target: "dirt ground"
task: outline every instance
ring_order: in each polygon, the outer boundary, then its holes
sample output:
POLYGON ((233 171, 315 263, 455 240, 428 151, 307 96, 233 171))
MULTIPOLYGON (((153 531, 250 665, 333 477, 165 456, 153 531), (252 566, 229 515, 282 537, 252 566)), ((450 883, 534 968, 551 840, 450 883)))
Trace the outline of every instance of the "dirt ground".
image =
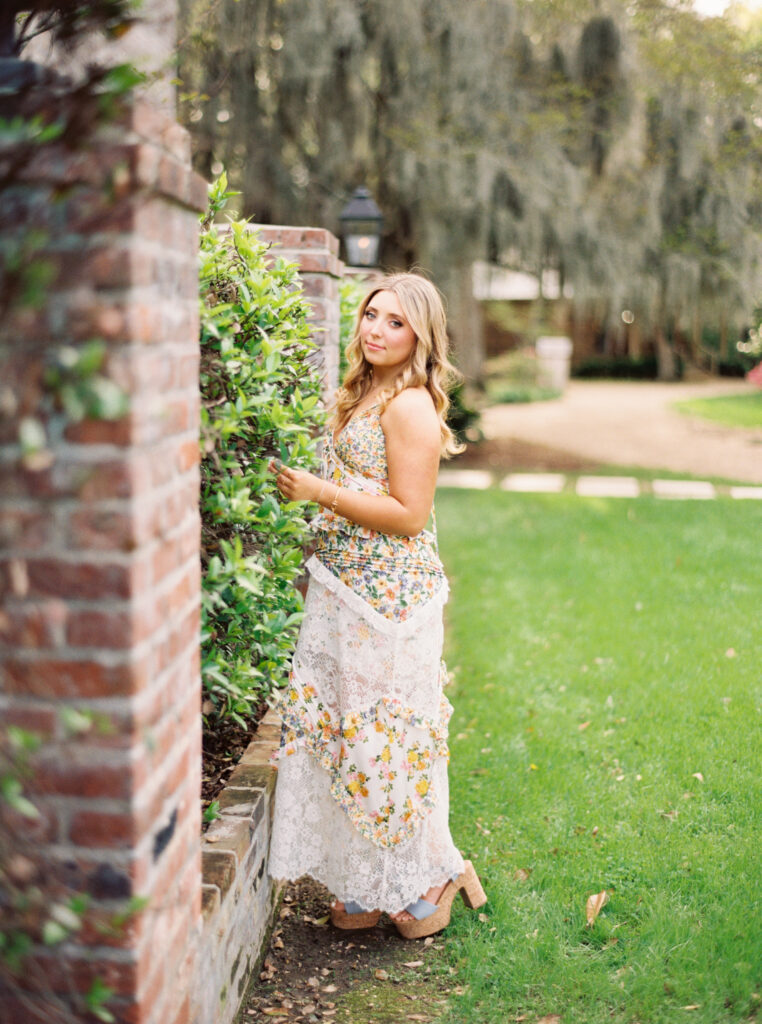
POLYGON ((412 1021, 433 1024, 440 1019, 449 995, 457 990, 442 954, 445 934, 425 940, 403 941, 385 916, 376 928, 355 932, 342 932, 331 925, 327 914, 331 897, 326 889, 312 880, 304 879, 287 887, 260 974, 253 977, 236 1024, 268 1021, 351 1024, 405 1024, 412 1021))
POLYGON ((482 426, 487 439, 484 456, 474 452, 473 459, 505 457, 506 461, 492 464, 470 463, 476 468, 582 470, 608 465, 670 471, 695 476, 719 477, 745 483, 762 483, 762 429, 729 427, 681 414, 672 408, 674 403, 685 399, 743 393, 756 390, 743 380, 719 381, 712 379, 672 384, 649 382, 571 380, 562 398, 536 403, 494 406, 483 411, 482 426))

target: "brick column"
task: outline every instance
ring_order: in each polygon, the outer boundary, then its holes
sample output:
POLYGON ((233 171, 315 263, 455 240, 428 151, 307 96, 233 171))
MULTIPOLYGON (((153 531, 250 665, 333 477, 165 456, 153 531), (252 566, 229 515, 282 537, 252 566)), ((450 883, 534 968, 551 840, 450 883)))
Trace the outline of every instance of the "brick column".
MULTIPOLYGON (((84 153, 55 148, 28 169, 23 184, 0 195, 0 220, 21 233, 39 226, 49 234, 48 257, 57 271, 42 309, 18 314, 0 327, 1 408, 16 420, 37 410, 37 382, 52 349, 97 338, 107 343, 106 373, 129 394, 130 410, 121 420, 68 423, 55 411, 47 417, 51 454, 25 466, 18 449, 13 421, 0 432, 0 593, 4 606, 0 620, 0 717, 38 732, 45 741, 36 757, 31 792, 43 815, 33 831, 39 881, 50 898, 80 890, 92 897, 84 929, 62 945, 37 949, 25 974, 37 1004, 53 1007, 56 993, 69 1006, 68 990, 87 991, 96 976, 117 993, 108 1005, 121 1024, 180 1024, 189 1018, 189 973, 200 927, 200 761, 198 429, 197 212, 206 204, 206 184, 190 170, 189 136, 178 125, 141 101, 120 126, 112 127, 84 153), (98 929, 133 895, 149 901, 120 933, 98 929), (92 717, 90 727, 80 731, 72 710, 92 717), (50 992, 42 994, 38 967, 50 992)), ((12 1006, 7 995, 0 1017, 31 1024, 38 1019, 28 1007, 12 1006)))
POLYGON ((339 283, 343 275, 344 265, 338 258, 339 240, 327 230, 319 228, 263 225, 252 225, 263 240, 277 247, 277 254, 296 263, 303 283, 304 292, 312 307, 311 321, 317 329, 314 338, 319 348, 319 366, 323 379, 323 393, 327 401, 331 400, 338 385, 339 350, 339 283))

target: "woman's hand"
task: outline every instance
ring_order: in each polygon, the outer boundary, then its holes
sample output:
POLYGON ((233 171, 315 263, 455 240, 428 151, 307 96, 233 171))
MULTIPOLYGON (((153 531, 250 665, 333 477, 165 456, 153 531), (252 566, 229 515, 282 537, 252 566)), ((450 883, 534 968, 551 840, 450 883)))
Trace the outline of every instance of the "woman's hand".
POLYGON ((317 501, 318 494, 325 481, 313 474, 305 471, 289 467, 276 460, 271 460, 269 468, 277 474, 276 484, 282 496, 289 501, 317 501))

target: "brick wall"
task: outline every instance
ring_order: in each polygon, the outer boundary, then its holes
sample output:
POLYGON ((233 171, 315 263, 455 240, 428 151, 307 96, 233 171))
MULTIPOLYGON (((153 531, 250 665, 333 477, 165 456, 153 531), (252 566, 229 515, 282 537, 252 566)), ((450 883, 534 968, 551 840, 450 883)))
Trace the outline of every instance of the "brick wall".
POLYGON ((248 747, 219 797, 221 817, 211 824, 202 842, 202 900, 204 924, 198 958, 205 970, 197 972, 192 992, 192 1019, 198 1024, 232 1024, 262 951, 277 903, 277 890, 268 876, 267 865, 274 801, 275 769, 267 763, 280 738, 280 721, 271 710, 260 724, 255 739, 248 747))
MULTIPOLYGON (((276 898, 266 872, 273 776, 264 760, 277 739, 277 728, 267 723, 236 769, 221 799, 223 815, 201 844, 199 622, 197 212, 206 204, 206 184, 192 172, 186 131, 144 102, 138 102, 123 123, 104 132, 86 154, 55 148, 30 167, 22 184, 0 194, 0 219, 9 233, 43 229, 49 237, 45 256, 55 273, 41 309, 18 312, 0 322, 0 708, 2 720, 37 732, 43 740, 29 789, 42 814, 34 825, 18 822, 20 843, 34 851, 37 878, 48 902, 82 891, 91 897, 84 928, 64 944, 37 950, 24 977, 29 989, 22 1006, 0 990, 0 1018, 31 1024, 40 1019, 61 1021, 97 977, 116 992, 108 1004, 120 1024, 226 1024, 233 1018, 271 920, 276 898), (17 443, 18 421, 39 411, 40 380, 53 350, 97 338, 107 345, 106 373, 129 395, 129 412, 119 421, 87 420, 72 424, 54 409, 45 416, 50 451, 25 463, 17 443), (148 901, 120 930, 105 928, 133 895, 148 901)), ((337 239, 322 229, 263 226, 262 236, 298 264, 313 313, 327 396, 337 386, 340 264, 337 239)))
POLYGON ((34 842, 39 880, 49 898, 81 889, 92 897, 86 925, 70 942, 37 951, 26 976, 35 995, 23 1009, 3 1001, 4 1018, 33 1023, 36 1005, 72 1005, 97 975, 117 993, 109 1005, 124 1024, 181 1024, 189 1019, 189 973, 201 926, 199 819, 200 764, 198 426, 197 213, 206 203, 206 184, 190 171, 189 139, 184 130, 144 103, 137 103, 122 124, 101 135, 86 154, 55 148, 28 169, 23 184, 0 195, 0 218, 7 229, 25 233, 38 226, 49 233, 48 258, 55 271, 43 308, 4 319, 0 341, 1 406, 7 417, 0 432, 0 593, 2 597, 0 710, 3 720, 38 731, 46 740, 37 756, 31 790, 42 812, 40 822, 24 836, 34 842), (16 445, 16 423, 34 410, 39 379, 52 348, 94 338, 107 344, 107 373, 130 395, 130 410, 121 420, 68 423, 55 411, 48 418, 50 457, 25 466, 16 445), (148 905, 118 934, 98 929, 131 895, 148 898, 148 905), (72 709, 92 716, 90 728, 79 730, 72 709))

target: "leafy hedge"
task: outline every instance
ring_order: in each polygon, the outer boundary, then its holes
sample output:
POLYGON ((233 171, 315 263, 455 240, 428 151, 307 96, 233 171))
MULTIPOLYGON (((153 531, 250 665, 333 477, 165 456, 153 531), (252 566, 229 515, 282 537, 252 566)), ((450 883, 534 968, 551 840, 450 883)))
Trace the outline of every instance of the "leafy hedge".
POLYGON ((244 220, 218 226, 213 220, 232 195, 224 175, 211 187, 209 211, 203 224, 200 243, 202 443, 201 486, 202 544, 202 676, 206 692, 205 713, 229 717, 244 725, 244 716, 285 679, 304 602, 296 584, 302 571, 303 549, 309 534, 300 503, 281 503, 268 463, 273 456, 302 468, 315 468, 317 433, 323 421, 319 375, 309 359, 315 348, 307 321, 308 308, 302 294, 295 265, 273 254, 244 220))

